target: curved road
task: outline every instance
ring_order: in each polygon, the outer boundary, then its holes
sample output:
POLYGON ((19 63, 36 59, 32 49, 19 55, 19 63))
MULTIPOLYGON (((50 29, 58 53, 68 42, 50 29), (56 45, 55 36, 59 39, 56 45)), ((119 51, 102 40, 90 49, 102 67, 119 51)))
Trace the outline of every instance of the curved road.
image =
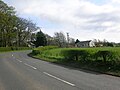
POLYGON ((118 77, 111 76, 97 73, 84 70, 78 70, 71 68, 61 66, 51 63, 32 58, 27 56, 27 54, 31 51, 21 51, 17 52, 14 52, 0 53, 0 90, 120 90, 120 78, 118 77))

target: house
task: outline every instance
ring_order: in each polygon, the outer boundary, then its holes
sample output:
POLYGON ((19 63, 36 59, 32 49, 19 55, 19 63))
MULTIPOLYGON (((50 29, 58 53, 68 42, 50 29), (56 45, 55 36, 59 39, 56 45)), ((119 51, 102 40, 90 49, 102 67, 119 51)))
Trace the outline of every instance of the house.
POLYGON ((87 40, 89 41, 81 41, 75 44, 75 47, 95 47, 95 43, 91 40, 87 40))

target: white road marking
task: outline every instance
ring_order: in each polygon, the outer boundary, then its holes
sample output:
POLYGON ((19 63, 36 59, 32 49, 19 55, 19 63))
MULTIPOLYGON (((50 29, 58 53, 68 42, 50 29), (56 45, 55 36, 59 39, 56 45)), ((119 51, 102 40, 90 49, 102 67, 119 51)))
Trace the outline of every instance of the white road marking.
POLYGON ((74 86, 76 85, 69 82, 59 78, 50 74, 46 72, 42 72, 45 74, 51 77, 63 82, 69 85, 74 86))
POLYGON ((22 62, 22 61, 17 59, 17 61, 22 62))
POLYGON ((37 68, 26 63, 23 63, 26 65, 34 69, 38 69, 37 68))
POLYGON ((13 54, 12 55, 13 57, 13 54))

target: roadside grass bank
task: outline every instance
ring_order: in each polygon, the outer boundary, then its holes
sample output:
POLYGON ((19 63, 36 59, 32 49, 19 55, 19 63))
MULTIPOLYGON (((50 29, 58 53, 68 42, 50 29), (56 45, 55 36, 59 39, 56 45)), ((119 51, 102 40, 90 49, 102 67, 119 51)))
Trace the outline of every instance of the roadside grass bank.
POLYGON ((81 68, 89 70, 96 71, 103 73, 119 76, 120 76, 120 47, 109 47, 93 48, 59 48, 55 46, 45 46, 47 47, 42 47, 36 48, 31 52, 33 53, 30 53, 31 56, 37 58, 50 62, 59 64, 72 67, 81 68))
POLYGON ((20 50, 18 51, 23 50, 31 50, 33 48, 27 47, 0 47, 0 52, 4 52, 13 51, 17 51, 20 50))

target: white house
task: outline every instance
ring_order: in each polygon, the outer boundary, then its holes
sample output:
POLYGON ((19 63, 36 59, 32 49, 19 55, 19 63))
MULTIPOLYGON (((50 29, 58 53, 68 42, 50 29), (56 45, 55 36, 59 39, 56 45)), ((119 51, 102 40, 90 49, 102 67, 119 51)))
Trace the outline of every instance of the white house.
POLYGON ((75 44, 77 45, 74 46, 79 47, 95 47, 95 43, 91 40, 87 40, 89 41, 81 41, 75 44))

